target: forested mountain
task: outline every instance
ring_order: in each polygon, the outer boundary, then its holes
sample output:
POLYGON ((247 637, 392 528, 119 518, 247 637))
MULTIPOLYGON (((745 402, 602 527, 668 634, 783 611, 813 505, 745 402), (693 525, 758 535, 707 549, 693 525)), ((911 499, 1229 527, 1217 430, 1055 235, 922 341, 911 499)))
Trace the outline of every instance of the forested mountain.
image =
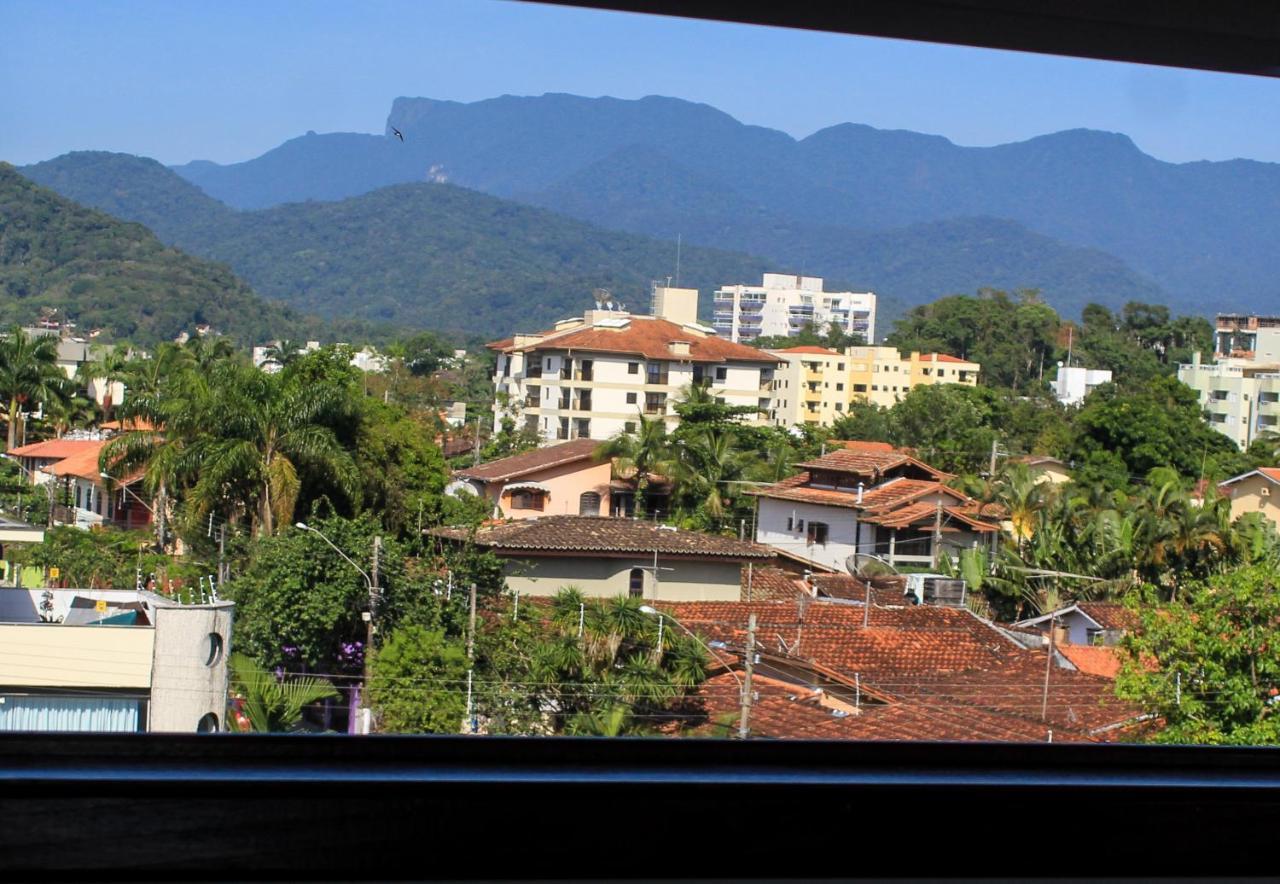
POLYGON ((32 323, 42 307, 54 307, 76 320, 80 329, 102 328, 105 340, 126 340, 144 346, 171 338, 204 322, 246 344, 278 336, 297 338, 331 331, 326 324, 262 300, 224 266, 195 258, 163 244, 141 224, 127 223, 71 201, 26 179, 8 164, 0 163, 0 324, 32 323))
MULTIPOLYGON (((626 303, 645 306, 649 279, 675 274, 675 242, 609 231, 539 209, 445 184, 401 185, 334 202, 294 203, 259 211, 232 212, 154 161, 117 154, 75 153, 24 169, 27 174, 76 198, 131 220, 144 220, 167 242, 229 264, 262 293, 324 316, 358 316, 417 326, 505 334, 518 323, 545 323, 583 309, 594 287, 608 287, 626 303)), ((740 229, 751 233, 744 252, 770 255, 783 246, 798 258, 793 264, 687 245, 697 240, 699 212, 715 205, 691 175, 676 181, 688 232, 680 257, 681 283, 701 288, 704 317, 710 315, 710 290, 725 283, 758 282, 762 270, 818 272, 822 253, 845 255, 828 273, 829 284, 876 290, 881 294, 881 328, 907 307, 947 293, 971 292, 982 286, 1043 289, 1047 299, 1066 314, 1075 314, 1088 300, 1117 305, 1133 300, 1162 300, 1159 288, 1108 254, 1064 246, 1010 221, 963 218, 879 233, 813 224, 787 224, 739 203, 724 210, 743 218, 740 229)), ((597 211, 602 227, 614 211, 623 218, 631 206, 622 193, 597 211)))
MULTIPOLYGON (((544 210, 445 184, 399 184, 343 201, 294 203, 258 211, 235 212, 209 197, 154 161, 122 155, 80 152, 27 168, 25 172, 129 219, 147 218, 162 239, 198 254, 225 262, 262 293, 319 316, 387 321, 400 326, 499 336, 519 327, 540 326, 590 307, 593 288, 608 288, 626 304, 647 310, 650 279, 675 274, 677 243, 608 231, 544 210)), ((752 281, 771 266, 762 259, 723 251, 690 247, 680 251, 680 282, 706 291, 726 281, 752 281)), ((711 298, 702 299, 708 316, 711 298)))
MULTIPOLYGON (((960 147, 941 137, 841 123, 798 141, 781 132, 742 124, 712 107, 658 96, 632 101, 553 94, 536 97, 507 96, 468 104, 422 98, 397 98, 387 122, 404 132, 405 142, 379 135, 307 135, 242 164, 191 163, 176 170, 214 196, 239 207, 260 207, 284 201, 351 196, 385 184, 443 176, 453 183, 544 206, 611 227, 666 237, 679 232, 698 244, 751 251, 833 277, 863 260, 842 235, 829 237, 800 255, 809 226, 861 233, 890 231, 911 225, 978 217, 1012 220, 1047 238, 1112 254, 1169 292, 1176 306, 1265 310, 1279 292, 1280 262, 1271 227, 1280 208, 1280 165, 1243 160, 1170 164, 1145 155, 1124 135, 1076 129, 991 148, 960 147), (770 226, 794 232, 791 238, 769 239, 770 226)), ((965 290, 985 283, 975 277, 965 290)))

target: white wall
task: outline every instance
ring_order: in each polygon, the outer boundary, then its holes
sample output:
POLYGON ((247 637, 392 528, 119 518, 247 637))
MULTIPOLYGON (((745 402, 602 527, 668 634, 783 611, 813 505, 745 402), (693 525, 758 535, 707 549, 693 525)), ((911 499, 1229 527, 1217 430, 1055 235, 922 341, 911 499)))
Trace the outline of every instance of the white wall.
MULTIPOLYGON (((845 508, 767 498, 760 498, 755 541, 844 571, 846 558, 858 550, 856 533, 858 524, 854 510, 845 508), (829 524, 827 545, 808 545, 807 540, 807 526, 812 520, 829 524), (805 531, 787 530, 787 518, 806 521, 805 531)), ((863 552, 872 552, 873 541, 870 535, 863 539, 863 552)))

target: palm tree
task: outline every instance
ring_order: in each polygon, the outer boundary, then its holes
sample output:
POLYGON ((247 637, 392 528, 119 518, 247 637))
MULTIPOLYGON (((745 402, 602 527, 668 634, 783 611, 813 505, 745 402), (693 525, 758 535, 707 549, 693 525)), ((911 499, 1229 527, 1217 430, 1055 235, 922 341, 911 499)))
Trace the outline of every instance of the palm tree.
POLYGON ((196 363, 191 350, 166 341, 157 346, 151 356, 134 358, 127 365, 122 378, 131 397, 157 397, 182 378, 196 363))
POLYGON ((69 395, 55 397, 44 404, 44 410, 47 422, 53 427, 56 438, 61 438, 73 427, 86 426, 92 423, 96 416, 95 404, 88 398, 75 393, 69 395))
POLYGON ((727 506, 733 499, 733 483, 743 481, 759 461, 757 455, 739 448, 735 434, 730 431, 707 428, 687 439, 679 440, 675 474, 677 496, 690 510, 703 513, 714 525, 719 525, 725 515, 727 506))
POLYGON ((110 421, 114 406, 118 404, 113 401, 113 388, 116 382, 125 381, 131 364, 128 348, 122 344, 115 347, 100 351, 95 358, 80 365, 77 371, 77 379, 87 389, 92 385, 96 387, 100 382, 105 388, 102 393, 102 406, 106 420, 110 421))
POLYGON ((194 453, 201 467, 191 493, 196 512, 201 514, 230 502, 240 502, 252 513, 253 531, 260 536, 272 536, 278 523, 289 524, 301 487, 299 467, 305 466, 328 475, 349 499, 355 495, 356 471, 352 460, 327 424, 350 407, 343 390, 326 386, 306 385, 283 374, 266 374, 250 367, 228 363, 215 370, 205 430, 195 442, 194 453))
POLYGON ((636 515, 642 519, 645 514, 646 499, 651 475, 670 473, 670 447, 665 424, 661 417, 650 419, 639 413, 636 433, 621 433, 603 443, 596 451, 596 458, 599 462, 611 457, 614 461, 614 469, 619 478, 624 478, 634 482, 636 501, 636 515))
POLYGON ((67 377, 58 366, 58 338, 42 335, 30 336, 16 324, 0 342, 0 399, 7 403, 7 422, 8 426, 6 450, 12 449, 16 444, 23 406, 32 407, 64 395, 69 385, 67 377))
POLYGON ((232 690, 242 700, 242 710, 252 730, 258 732, 278 733, 292 730, 301 719, 305 707, 328 697, 335 697, 340 694, 328 680, 310 675, 286 680, 259 668, 255 661, 241 653, 233 653, 228 660, 233 676, 232 690))
POLYGON ((298 360, 304 352, 304 344, 296 340, 282 339, 273 343, 264 353, 264 363, 272 363, 283 368, 298 360))

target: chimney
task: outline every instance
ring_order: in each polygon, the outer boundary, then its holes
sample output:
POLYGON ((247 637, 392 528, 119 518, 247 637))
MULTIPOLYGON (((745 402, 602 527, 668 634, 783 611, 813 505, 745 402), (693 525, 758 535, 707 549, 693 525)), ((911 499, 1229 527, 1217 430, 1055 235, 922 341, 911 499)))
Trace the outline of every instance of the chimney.
POLYGON ((671 341, 668 345, 670 353, 675 356, 690 356, 690 342, 686 341, 671 341))

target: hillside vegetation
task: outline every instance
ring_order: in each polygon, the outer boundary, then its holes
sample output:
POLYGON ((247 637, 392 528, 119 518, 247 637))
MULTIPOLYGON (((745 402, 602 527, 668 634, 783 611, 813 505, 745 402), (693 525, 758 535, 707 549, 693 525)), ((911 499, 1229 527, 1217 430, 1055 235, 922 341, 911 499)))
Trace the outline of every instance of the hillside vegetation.
POLYGON ((277 336, 297 337, 324 332, 325 326, 279 305, 266 303, 224 266, 195 258, 163 244, 141 224, 127 223, 75 203, 29 181, 8 164, 0 163, 0 324, 33 322, 42 307, 56 308, 76 320, 81 329, 102 328, 105 338, 149 346, 205 323, 245 344, 277 336))

